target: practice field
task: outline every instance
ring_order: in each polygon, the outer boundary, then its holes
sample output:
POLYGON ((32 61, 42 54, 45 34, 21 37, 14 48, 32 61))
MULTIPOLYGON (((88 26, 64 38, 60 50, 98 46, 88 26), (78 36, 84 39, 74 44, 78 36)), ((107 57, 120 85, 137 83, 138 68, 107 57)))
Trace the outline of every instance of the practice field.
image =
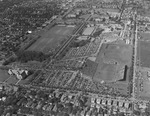
POLYGON ((9 76, 7 72, 8 71, 2 70, 0 70, 0 82, 2 82, 9 78, 9 76))
POLYGON ((58 26, 54 26, 54 27, 49 30, 48 30, 42 34, 41 33, 41 38, 40 38, 32 45, 28 48, 28 50, 37 51, 41 51, 45 53, 49 53, 50 52, 56 48, 58 48, 61 44, 62 41, 68 38, 66 37, 71 34, 73 32, 74 28, 74 27, 58 26))
POLYGON ((138 41, 137 54, 137 59, 138 59, 141 66, 142 67, 149 67, 150 69, 150 42, 142 41, 138 41))
MULTIPOLYGON (((114 82, 123 79, 124 73, 124 69, 126 64, 129 68, 131 65, 132 51, 132 47, 130 45, 122 44, 103 44, 100 50, 96 59, 96 63, 98 63, 99 64, 97 68, 96 72, 93 78, 93 79, 97 81, 114 82)), ((126 76, 127 78, 129 77, 127 76, 126 76)))

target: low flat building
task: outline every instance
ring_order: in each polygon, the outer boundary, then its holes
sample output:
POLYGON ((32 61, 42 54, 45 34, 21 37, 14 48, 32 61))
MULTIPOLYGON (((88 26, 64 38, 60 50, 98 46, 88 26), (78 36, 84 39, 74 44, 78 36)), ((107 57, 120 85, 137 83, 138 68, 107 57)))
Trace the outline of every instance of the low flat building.
POLYGON ((81 36, 77 38, 77 39, 81 41, 82 40, 87 40, 88 38, 88 36, 81 36))
POLYGON ((97 104, 100 104, 101 103, 101 99, 98 98, 96 101, 97 104))
POLYGON ((112 100, 108 100, 107 103, 108 105, 112 105, 112 100))
POLYGON ((83 31, 83 35, 90 35, 94 32, 95 28, 96 27, 88 27, 83 31))
POLYGON ((129 103, 127 102, 125 102, 125 106, 124 104, 125 108, 129 109, 127 108, 129 108, 129 103))
POLYGON ((118 106, 118 101, 113 100, 115 101, 113 101, 113 106, 118 106))
POLYGON ((106 105, 106 100, 102 100, 102 105, 106 105))
POLYGON ((123 107, 123 102, 120 101, 119 103, 119 107, 123 107))

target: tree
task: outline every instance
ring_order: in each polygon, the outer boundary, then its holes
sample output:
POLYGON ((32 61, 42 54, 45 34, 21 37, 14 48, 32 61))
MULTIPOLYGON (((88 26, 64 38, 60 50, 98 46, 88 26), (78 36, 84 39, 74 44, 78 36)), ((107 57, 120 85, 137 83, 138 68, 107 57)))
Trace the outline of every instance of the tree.
POLYGON ((93 37, 96 37, 100 35, 104 30, 105 29, 101 29, 97 31, 93 34, 93 37))
POLYGON ((81 47, 89 43, 91 41, 89 40, 80 40, 82 41, 75 42, 75 41, 71 43, 70 47, 81 47))
POLYGON ((135 115, 140 116, 140 111, 134 110, 133 112, 135 115))
POLYGON ((0 108, 0 115, 2 115, 3 114, 5 109, 4 106, 1 105, 0 108))
POLYGON ((7 60, 3 62, 3 65, 8 65, 8 64, 16 61, 16 58, 12 57, 7 60))
POLYGON ((16 53, 17 59, 18 61, 23 62, 33 61, 37 61, 41 62, 45 60, 50 56, 48 55, 43 54, 45 53, 34 51, 20 51, 16 53))

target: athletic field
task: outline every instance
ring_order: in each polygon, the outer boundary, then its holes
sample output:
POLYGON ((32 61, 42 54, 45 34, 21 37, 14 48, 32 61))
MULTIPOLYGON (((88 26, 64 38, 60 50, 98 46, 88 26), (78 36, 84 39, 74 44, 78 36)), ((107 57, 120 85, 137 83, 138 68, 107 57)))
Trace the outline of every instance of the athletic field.
POLYGON ((147 73, 149 70, 150 72, 150 69, 148 68, 140 68, 141 76, 142 77, 139 77, 138 81, 137 79, 137 86, 138 84, 137 89, 137 93, 138 97, 143 99, 148 100, 150 99, 150 88, 149 90, 150 84, 150 78, 147 73))
POLYGON ((49 30, 48 30, 42 34, 41 33, 41 38, 40 38, 32 45, 28 48, 28 50, 37 51, 41 51, 45 53, 47 53, 51 52, 55 49, 60 47, 63 41, 67 39, 67 36, 71 34, 74 29, 74 27, 58 26, 58 25, 53 27, 49 30))
POLYGON ((137 53, 137 57, 141 67, 149 67, 150 69, 150 42, 142 41, 138 41, 137 53))
POLYGON ((97 81, 114 82, 123 78, 124 72, 124 67, 126 64, 129 68, 131 65, 132 51, 132 47, 130 45, 122 44, 103 44, 98 54, 96 61, 99 65, 98 64, 97 70, 93 78, 93 79, 97 81))

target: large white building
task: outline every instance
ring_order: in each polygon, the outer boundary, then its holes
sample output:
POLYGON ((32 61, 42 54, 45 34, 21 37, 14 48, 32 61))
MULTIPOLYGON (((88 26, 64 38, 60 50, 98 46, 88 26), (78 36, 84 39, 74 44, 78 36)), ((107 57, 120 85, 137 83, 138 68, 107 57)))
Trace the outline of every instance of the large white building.
POLYGON ((25 78, 29 75, 29 72, 26 70, 20 70, 19 68, 17 69, 9 69, 8 72, 9 75, 14 75, 18 78, 17 79, 21 80, 25 78))

